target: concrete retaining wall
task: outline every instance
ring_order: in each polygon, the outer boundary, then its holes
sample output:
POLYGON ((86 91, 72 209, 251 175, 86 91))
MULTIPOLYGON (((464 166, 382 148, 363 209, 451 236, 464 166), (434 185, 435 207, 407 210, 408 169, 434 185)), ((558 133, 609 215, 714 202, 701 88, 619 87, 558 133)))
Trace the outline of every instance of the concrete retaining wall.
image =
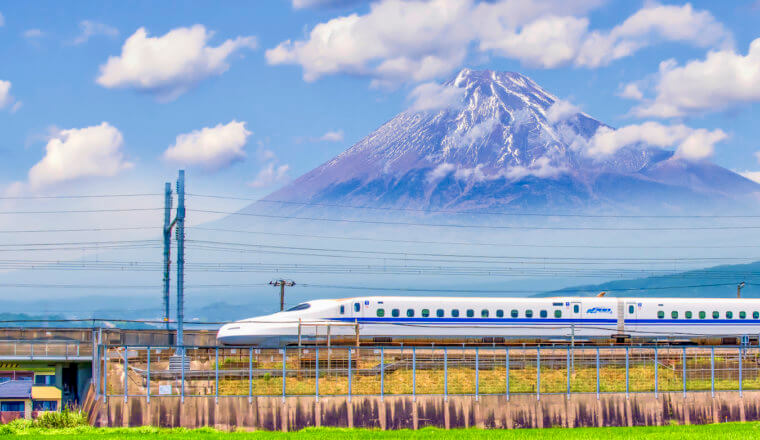
POLYGON ((427 426, 447 428, 471 427, 494 428, 512 428, 626 426, 662 425, 671 423, 694 424, 760 420, 760 391, 748 391, 740 398, 738 392, 716 392, 714 399, 709 392, 690 392, 685 399, 681 393, 640 394, 602 394, 598 400, 594 394, 552 395, 542 395, 539 401, 534 395, 514 395, 508 400, 503 396, 449 396, 447 400, 442 396, 395 396, 333 397, 320 398, 318 402, 312 397, 256 397, 250 401, 244 397, 186 397, 183 404, 179 397, 152 397, 149 404, 145 397, 109 398, 106 403, 89 401, 90 421, 97 426, 139 426, 146 425, 193 428, 207 426, 225 430, 239 427, 269 430, 296 430, 314 426, 361 427, 387 429, 416 428, 427 426))

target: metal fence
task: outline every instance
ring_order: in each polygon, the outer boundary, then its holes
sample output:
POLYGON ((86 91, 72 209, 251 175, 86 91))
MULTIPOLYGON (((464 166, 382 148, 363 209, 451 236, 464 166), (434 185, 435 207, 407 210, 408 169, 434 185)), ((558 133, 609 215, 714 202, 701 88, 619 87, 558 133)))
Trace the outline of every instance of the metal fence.
POLYGON ((760 347, 693 346, 685 347, 654 347, 648 346, 602 347, 333 347, 272 348, 183 347, 110 346, 100 345, 96 354, 95 372, 98 393, 109 398, 137 396, 146 398, 170 396, 254 397, 259 396, 320 396, 395 395, 495 395, 534 394, 538 400, 545 394, 602 393, 648 393, 677 392, 734 390, 740 394, 745 390, 760 390, 760 347))
POLYGON ((51 358, 60 359, 71 359, 88 358, 92 356, 92 345, 73 340, 0 340, 0 359, 26 360, 51 358))

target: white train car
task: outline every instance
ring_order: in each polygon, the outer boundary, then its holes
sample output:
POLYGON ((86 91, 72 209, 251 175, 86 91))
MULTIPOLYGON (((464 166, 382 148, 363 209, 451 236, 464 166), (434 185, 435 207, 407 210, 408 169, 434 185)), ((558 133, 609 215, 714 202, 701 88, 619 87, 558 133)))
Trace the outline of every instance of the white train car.
POLYGON ((328 332, 334 340, 353 338, 358 333, 363 342, 384 343, 408 340, 503 342, 533 340, 542 341, 611 339, 618 342, 633 340, 711 341, 715 344, 715 338, 724 338, 728 341, 743 337, 756 341, 760 330, 760 299, 701 298, 697 299, 671 298, 556 297, 552 298, 495 298, 371 296, 342 299, 328 299, 308 301, 285 311, 226 324, 218 331, 217 340, 224 345, 280 346, 317 339, 324 340, 328 332))

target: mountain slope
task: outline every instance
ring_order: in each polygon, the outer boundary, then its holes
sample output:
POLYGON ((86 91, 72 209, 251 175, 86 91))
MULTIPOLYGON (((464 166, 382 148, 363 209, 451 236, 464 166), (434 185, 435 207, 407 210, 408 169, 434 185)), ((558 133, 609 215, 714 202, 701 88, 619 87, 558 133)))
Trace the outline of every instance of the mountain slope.
POLYGON ((627 147, 602 160, 587 157, 578 147, 578 141, 587 141, 604 124, 582 113, 575 113, 559 120, 551 115, 551 107, 559 100, 525 76, 510 72, 476 71, 465 69, 445 85, 462 90, 461 104, 436 111, 404 111, 340 155, 302 176, 264 200, 315 203, 329 202, 357 206, 382 206, 430 209, 476 210, 497 207, 515 209, 525 208, 576 209, 611 206, 624 209, 724 202, 729 205, 732 199, 760 191, 760 186, 737 174, 708 162, 690 162, 674 157, 671 151, 643 146, 627 147))

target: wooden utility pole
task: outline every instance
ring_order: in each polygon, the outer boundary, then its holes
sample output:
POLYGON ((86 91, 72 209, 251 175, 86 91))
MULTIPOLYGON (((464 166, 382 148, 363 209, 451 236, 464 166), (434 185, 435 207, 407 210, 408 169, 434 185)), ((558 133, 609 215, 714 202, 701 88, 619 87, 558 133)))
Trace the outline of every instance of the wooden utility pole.
POLYGON ((269 284, 273 286, 280 286, 280 311, 284 311, 285 295, 285 286, 291 287, 296 285, 295 281, 281 279, 279 280, 270 281, 269 284))

